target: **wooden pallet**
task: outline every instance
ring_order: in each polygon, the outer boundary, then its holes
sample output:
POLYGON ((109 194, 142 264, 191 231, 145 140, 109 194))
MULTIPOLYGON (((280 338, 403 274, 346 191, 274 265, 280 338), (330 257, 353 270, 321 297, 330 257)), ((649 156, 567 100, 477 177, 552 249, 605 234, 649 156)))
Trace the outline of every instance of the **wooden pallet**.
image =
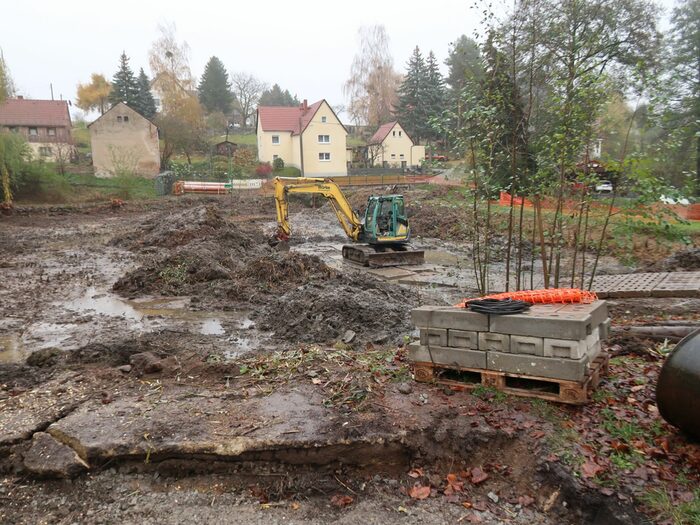
POLYGON ((455 390, 472 390, 478 386, 491 387, 499 391, 521 397, 529 397, 569 404, 581 405, 590 402, 590 395, 600 383, 600 379, 608 374, 609 355, 605 352, 601 352, 591 364, 588 374, 584 380, 580 382, 509 373, 490 370, 455 367, 447 367, 438 364, 426 362, 414 362, 414 376, 416 381, 423 382, 435 382, 455 390))

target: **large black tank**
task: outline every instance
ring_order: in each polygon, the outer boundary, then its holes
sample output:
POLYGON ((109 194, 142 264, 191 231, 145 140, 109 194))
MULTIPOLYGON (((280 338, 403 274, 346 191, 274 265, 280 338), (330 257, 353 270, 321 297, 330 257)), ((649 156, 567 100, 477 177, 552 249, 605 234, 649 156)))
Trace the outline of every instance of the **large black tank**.
POLYGON ((670 354, 663 366, 659 376, 656 391, 656 398, 659 411, 665 420, 697 439, 700 439, 700 327, 681 340, 670 354))

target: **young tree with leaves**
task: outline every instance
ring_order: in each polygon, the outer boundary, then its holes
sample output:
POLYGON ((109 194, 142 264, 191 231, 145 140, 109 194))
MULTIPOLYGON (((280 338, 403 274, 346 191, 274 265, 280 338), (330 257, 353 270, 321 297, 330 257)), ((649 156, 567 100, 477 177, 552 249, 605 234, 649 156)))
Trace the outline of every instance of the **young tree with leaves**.
POLYGON ((120 58, 120 64, 118 69, 113 78, 111 85, 111 90, 109 96, 109 101, 112 106, 120 102, 124 102, 130 106, 137 106, 139 89, 138 82, 134 74, 129 65, 129 59, 124 51, 120 58))
POLYGON ((137 81, 138 83, 138 93, 136 106, 134 108, 147 119, 154 119, 157 110, 154 98, 151 91, 151 83, 144 70, 141 67, 137 81))
POLYGON ((15 93, 14 84, 11 77, 9 70, 5 61, 4 56, 0 48, 0 103, 1 103, 8 98, 14 97, 15 93))
POLYGON ((76 106, 86 112, 97 110, 102 115, 106 110, 112 88, 110 84, 103 75, 95 73, 91 74, 91 82, 87 84, 78 83, 77 92, 76 106))
POLYGON ((221 60, 215 56, 212 56, 206 65, 198 87, 198 93, 200 102, 208 113, 219 112, 226 114, 230 113, 234 99, 231 89, 231 83, 229 80, 228 74, 221 60))

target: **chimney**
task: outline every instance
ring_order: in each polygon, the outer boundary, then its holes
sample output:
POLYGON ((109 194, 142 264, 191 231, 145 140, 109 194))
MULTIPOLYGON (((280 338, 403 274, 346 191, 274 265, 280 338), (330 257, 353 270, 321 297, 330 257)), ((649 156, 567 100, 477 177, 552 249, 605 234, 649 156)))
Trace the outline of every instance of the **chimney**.
POLYGON ((302 105, 302 109, 303 111, 307 111, 308 109, 308 100, 306 99, 304 99, 302 105))
POLYGON ((17 98, 18 100, 22 100, 25 98, 21 95, 18 95, 17 98))

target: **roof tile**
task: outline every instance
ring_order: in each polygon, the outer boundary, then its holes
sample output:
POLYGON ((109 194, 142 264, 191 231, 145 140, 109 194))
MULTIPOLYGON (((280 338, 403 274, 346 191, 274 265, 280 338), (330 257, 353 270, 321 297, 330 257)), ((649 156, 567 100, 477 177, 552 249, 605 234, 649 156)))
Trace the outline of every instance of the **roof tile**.
POLYGON ((71 127, 71 121, 67 101, 61 100, 40 100, 18 99, 9 99, 0 105, 0 125, 9 126, 36 126, 71 127))

